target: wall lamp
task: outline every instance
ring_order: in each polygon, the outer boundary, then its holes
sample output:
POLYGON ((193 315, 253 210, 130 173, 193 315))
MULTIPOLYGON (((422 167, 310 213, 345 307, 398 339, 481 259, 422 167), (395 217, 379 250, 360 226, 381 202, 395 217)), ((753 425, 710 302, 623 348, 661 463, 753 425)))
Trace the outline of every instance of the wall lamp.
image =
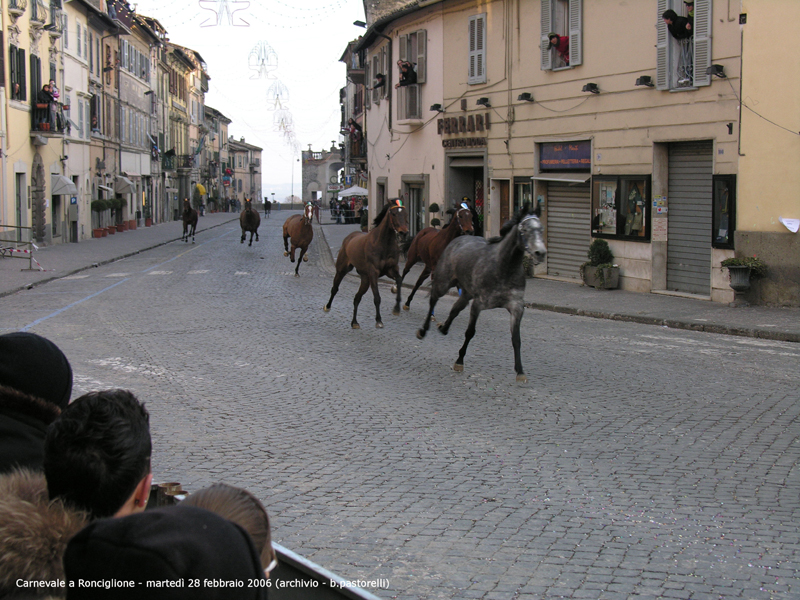
POLYGON ((149 90, 145 92, 144 93, 145 96, 154 94, 154 92, 153 90, 149 90))
POLYGON ((364 28, 368 27, 367 26, 367 24, 363 21, 357 20, 353 22, 353 25, 364 28))
POLYGON ((651 77, 644 75, 646 76, 641 76, 636 79, 635 86, 640 86, 655 87, 651 77))
POLYGON ((440 112, 445 112, 444 107, 443 109, 442 104, 435 104, 431 105, 430 109, 431 111, 440 112))
POLYGON ((481 97, 476 101, 476 105, 483 106, 488 108, 492 106, 491 105, 489 99, 490 98, 485 97, 481 97))
POLYGON ((530 92, 522 92, 518 97, 518 101, 521 101, 534 102, 534 98, 530 92))
POLYGON ((706 69, 706 74, 714 75, 720 78, 726 78, 723 65, 716 64, 712 64, 711 66, 706 69))
POLYGON ((588 83, 583 86, 582 91, 583 92, 590 92, 594 94, 598 94, 601 92, 600 91, 596 83, 588 83))

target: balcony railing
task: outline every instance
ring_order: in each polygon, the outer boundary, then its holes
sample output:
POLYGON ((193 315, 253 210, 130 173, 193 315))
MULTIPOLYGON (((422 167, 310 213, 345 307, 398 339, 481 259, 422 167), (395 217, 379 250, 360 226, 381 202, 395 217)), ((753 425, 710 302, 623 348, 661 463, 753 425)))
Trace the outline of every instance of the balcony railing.
POLYGON ((11 13, 18 16, 22 14, 26 10, 27 6, 27 0, 9 0, 8 8, 11 13))
POLYGON ((177 168, 182 169, 190 169, 194 167, 193 160, 193 155, 177 155, 177 168))
POLYGON ((64 106, 59 103, 33 103, 31 114, 32 119, 31 130, 40 133, 63 133, 67 128, 68 121, 64 114, 64 106))
POLYGON ((31 15, 30 19, 31 23, 44 24, 49 16, 49 12, 47 8, 42 0, 32 0, 31 5, 31 15))
POLYGON ((162 167, 164 171, 168 170, 173 171, 176 167, 176 155, 171 155, 169 156, 162 156, 162 167))

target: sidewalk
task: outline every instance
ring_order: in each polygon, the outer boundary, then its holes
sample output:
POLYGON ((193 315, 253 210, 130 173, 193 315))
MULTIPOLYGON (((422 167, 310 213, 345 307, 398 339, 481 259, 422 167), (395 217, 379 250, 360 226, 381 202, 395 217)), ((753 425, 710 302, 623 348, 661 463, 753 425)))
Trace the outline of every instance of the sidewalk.
MULTIPOLYGON (((45 271, 27 271, 28 261, 17 258, 3 258, 0 262, 0 297, 4 296, 73 274, 91 267, 106 264, 180 239, 183 231, 182 221, 174 221, 147 227, 141 227, 102 238, 94 238, 76 243, 58 244, 40 248, 34 252, 33 257, 45 271)), ((238 213, 212 213, 199 218, 196 234, 199 236, 205 230, 211 229, 232 221, 238 221, 238 213)), ((37 269, 35 262, 32 268, 37 269)))
MULTIPOLYGON (((611 319, 682 329, 800 343, 800 309, 790 308, 748 307, 732 308, 719 303, 657 293, 638 293, 619 290, 599 290, 572 282, 537 277, 527 281, 525 296, 526 307, 530 308, 588 317, 611 319)), ((316 239, 325 240, 334 259, 346 234, 360 230, 359 225, 339 225, 324 221, 329 215, 323 212, 321 216, 323 226, 315 225, 316 239)), ((404 280, 404 301, 422 271, 421 266, 415 265, 404 280)), ((426 302, 430 279, 428 279, 416 294, 413 303, 426 302)))

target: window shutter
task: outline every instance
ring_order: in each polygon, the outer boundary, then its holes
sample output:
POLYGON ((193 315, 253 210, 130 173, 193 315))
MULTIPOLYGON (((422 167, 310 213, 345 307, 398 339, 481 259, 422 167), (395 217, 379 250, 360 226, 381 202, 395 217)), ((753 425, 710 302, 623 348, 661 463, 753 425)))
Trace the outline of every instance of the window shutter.
MULTIPOLYGON (((371 64, 369 60, 366 60, 364 68, 365 70, 365 87, 370 88, 375 85, 371 71, 371 64)), ((368 89, 365 89, 364 96, 364 108, 369 110, 371 106, 370 97, 371 91, 368 89)))
POLYGON ((541 0, 541 15, 540 30, 541 34, 540 49, 540 66, 541 70, 552 70, 552 53, 549 47, 548 33, 552 31, 552 9, 551 0, 541 0))
POLYGON ((711 84, 711 75, 706 73, 707 69, 711 66, 712 57, 711 52, 712 3, 711 0, 695 0, 694 25, 694 50, 693 81, 693 86, 707 86, 711 84))
POLYGON ((486 13, 473 16, 469 18, 469 61, 468 84, 478 84, 486 82, 485 27, 485 21, 486 13))
POLYGON ((406 95, 406 117, 410 119, 417 119, 421 118, 420 101, 420 85, 414 84, 406 87, 407 92, 406 95))
POLYGON ((388 53, 389 47, 388 45, 384 45, 381 50, 381 73, 383 73, 385 77, 385 85, 382 89, 381 94, 384 98, 388 98, 390 93, 390 77, 389 75, 391 71, 391 58, 388 53))
POLYGON ((657 14, 656 31, 657 35, 656 44, 656 89, 661 90, 668 90, 670 85, 669 68, 669 33, 667 27, 662 18, 663 13, 668 9, 669 0, 657 0, 657 14))
POLYGON ((570 66, 577 66, 582 64, 582 0, 569 0, 569 50, 570 66))
POLYGON ((417 74, 417 84, 425 83, 426 79, 426 61, 427 39, 427 31, 423 29, 416 32, 417 42, 417 56, 416 60, 417 66, 416 70, 417 74))
MULTIPOLYGON (((372 58, 373 64, 373 69, 376 73, 379 72, 379 61, 380 51, 372 58)), ((380 98, 380 89, 373 89, 373 101, 375 104, 379 104, 380 98)))
MULTIPOLYGON (((18 80, 20 84, 20 100, 26 100, 27 88, 26 74, 25 51, 24 49, 18 49, 17 54, 19 62, 18 63, 18 80)), ((35 94, 32 99, 35 101, 35 94)))
POLYGON ((79 98, 78 101, 78 134, 80 138, 84 138, 84 104, 83 100, 79 98))
POLYGON ((10 97, 16 100, 14 92, 14 85, 17 81, 18 77, 17 72, 17 48, 11 44, 9 54, 10 80, 11 88, 10 93, 10 97))
POLYGON ((81 42, 80 44, 81 36, 81 28, 80 24, 76 19, 77 39, 77 56, 80 57, 81 55, 81 42))
POLYGON ((69 28, 69 21, 68 16, 65 12, 62 16, 63 22, 63 36, 64 48, 69 48, 69 38, 68 34, 69 28))

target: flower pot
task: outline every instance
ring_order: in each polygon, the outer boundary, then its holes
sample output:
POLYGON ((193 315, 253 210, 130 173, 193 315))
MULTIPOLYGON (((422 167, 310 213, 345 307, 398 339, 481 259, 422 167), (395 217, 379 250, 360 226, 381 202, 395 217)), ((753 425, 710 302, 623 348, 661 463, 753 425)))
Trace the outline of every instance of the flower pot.
POLYGON ((602 269, 588 265, 582 268, 582 279, 587 286, 591 286, 597 289, 616 289, 619 284, 619 267, 606 267, 602 269))
POLYGON ((122 232, 126 229, 125 228, 123 224, 117 224, 116 227, 116 231, 118 232, 122 232))
POLYGON ((137 223, 136 219, 132 219, 127 222, 128 226, 128 229, 133 230, 137 229, 137 223))
POLYGON ((107 234, 104 230, 100 228, 95 228, 97 229, 93 229, 93 237, 95 238, 99 238, 104 237, 104 234, 108 235, 107 234))
POLYGON ((730 276, 730 287, 737 292, 743 292, 750 289, 750 280, 751 268, 747 266, 729 266, 728 268, 730 276))
POLYGON ((108 231, 106 228, 102 228, 101 230, 102 234, 102 237, 107 237, 108 235, 108 231))
POLYGON ((145 217, 145 226, 148 227, 152 226, 152 218, 147 217, 146 219, 145 217))
POLYGON ((107 229, 109 235, 114 235, 116 232, 116 226, 108 226, 107 229))

